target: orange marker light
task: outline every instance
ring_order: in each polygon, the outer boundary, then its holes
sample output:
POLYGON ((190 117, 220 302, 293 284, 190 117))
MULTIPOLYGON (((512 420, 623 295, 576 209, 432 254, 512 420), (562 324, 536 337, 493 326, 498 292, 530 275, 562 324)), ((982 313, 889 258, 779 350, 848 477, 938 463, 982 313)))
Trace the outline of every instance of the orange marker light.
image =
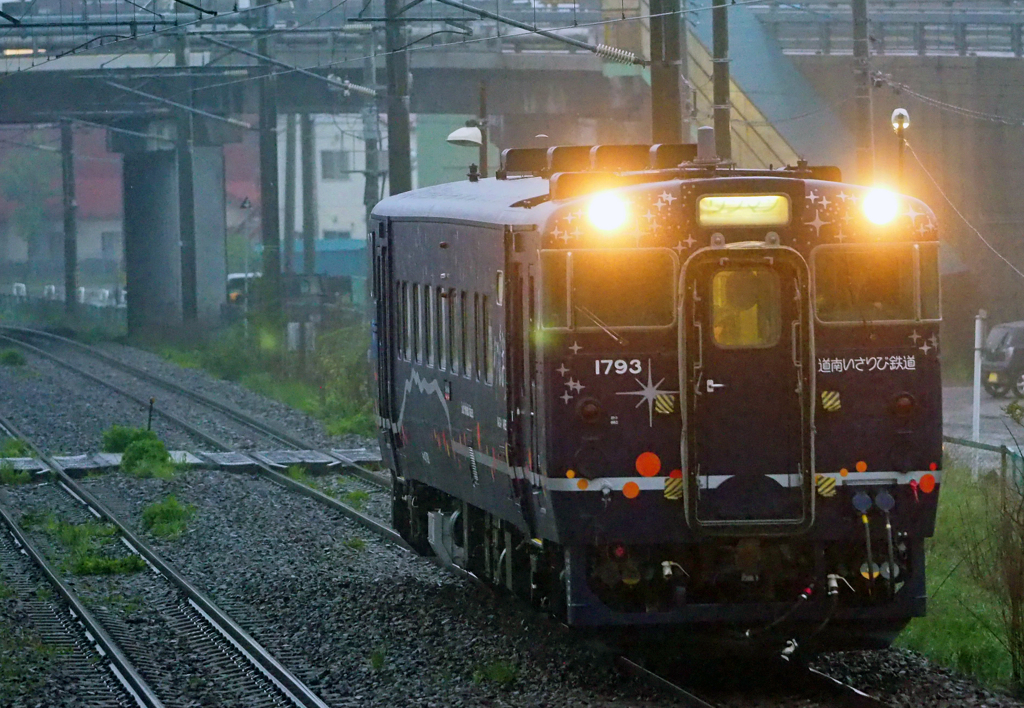
POLYGON ((574 470, 570 469, 566 471, 566 477, 570 479, 575 478, 576 474, 574 470))
POLYGON ((579 479, 577 482, 577 488, 582 491, 584 491, 588 488, 589 484, 588 480, 584 479, 579 479))
POLYGON ((934 471, 938 470, 937 469, 937 465, 935 462, 931 462, 929 466, 929 470, 934 471))
POLYGON ((636 498, 639 494, 640 490, 639 485, 635 482, 627 482, 623 487, 623 493, 626 498, 632 499, 636 498))
POLYGON ((855 465, 857 472, 865 472, 867 469, 867 463, 864 461, 858 461, 855 465))
POLYGON ((925 474, 921 479, 919 485, 919 489, 924 493, 928 494, 934 491, 936 483, 935 477, 930 474, 925 474))
POLYGON ((681 478, 682 476, 682 471, 679 469, 675 469, 670 472, 669 477, 672 478, 681 478))
POLYGON ((636 470, 641 476, 648 477, 656 476, 661 471, 661 462, 659 457, 655 454, 651 452, 644 452, 637 457, 635 464, 636 470))
POLYGON ((843 478, 844 477, 848 476, 849 472, 848 468, 843 468, 840 470, 840 474, 843 478))

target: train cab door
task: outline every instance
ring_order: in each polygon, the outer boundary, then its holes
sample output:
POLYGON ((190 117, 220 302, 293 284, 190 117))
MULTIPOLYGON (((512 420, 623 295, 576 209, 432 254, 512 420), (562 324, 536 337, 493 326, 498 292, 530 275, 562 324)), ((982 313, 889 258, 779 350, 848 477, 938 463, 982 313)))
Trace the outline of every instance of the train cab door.
POLYGON ((681 379, 687 382, 687 408, 682 439, 686 479, 687 517, 690 525, 711 533, 784 532, 805 529, 813 520, 812 426, 810 400, 810 332, 807 265, 801 256, 788 248, 711 248, 692 257, 682 273, 681 379))
MULTIPOLYGON (((394 373, 396 310, 396 296, 392 274, 392 254, 389 224, 381 221, 372 232, 373 265, 372 280, 374 299, 373 350, 377 391, 377 406, 382 437, 390 443, 382 452, 386 455, 395 448, 398 439, 392 426, 395 420, 394 373)), ((389 463, 394 469, 397 459, 389 463)))

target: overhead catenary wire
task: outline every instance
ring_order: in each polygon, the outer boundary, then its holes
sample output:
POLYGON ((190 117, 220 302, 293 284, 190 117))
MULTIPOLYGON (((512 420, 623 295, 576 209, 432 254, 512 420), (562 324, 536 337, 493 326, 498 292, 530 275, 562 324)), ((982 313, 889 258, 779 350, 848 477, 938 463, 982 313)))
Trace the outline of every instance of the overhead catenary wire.
POLYGON ((891 75, 876 72, 873 77, 876 82, 881 82, 893 89, 897 93, 906 94, 934 108, 973 119, 997 123, 1010 126, 1024 126, 1024 119, 1007 117, 997 114, 984 112, 950 103, 923 94, 913 89, 907 84, 894 80, 891 75))
POLYGON ((917 163, 932 183, 949 206, 986 247, 995 255, 1016 273, 1019 277, 1024 278, 1024 273, 993 246, 971 222, 966 217, 957 207, 942 188, 935 178, 923 163, 908 141, 905 141, 905 145, 917 163))

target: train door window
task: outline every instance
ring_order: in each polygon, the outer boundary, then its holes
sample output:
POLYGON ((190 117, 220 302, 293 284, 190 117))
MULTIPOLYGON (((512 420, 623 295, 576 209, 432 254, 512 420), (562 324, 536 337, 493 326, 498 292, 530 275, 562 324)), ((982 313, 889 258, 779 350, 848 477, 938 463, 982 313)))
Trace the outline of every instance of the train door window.
POLYGON ((920 292, 920 320, 936 320, 940 319, 939 255, 938 244, 927 243, 914 245, 918 252, 920 292))
POLYGON ((495 293, 495 303, 498 307, 503 306, 504 294, 504 273, 501 269, 496 272, 495 293))
POLYGON ((469 329, 468 297, 466 291, 460 291, 460 359, 463 375, 468 378, 472 378, 472 363, 468 356, 469 340, 471 333, 469 329))
POLYGON ((444 289, 438 288, 437 292, 436 311, 436 316, 438 324, 438 361, 440 370, 445 371, 447 367, 449 340, 448 314, 449 308, 449 301, 447 297, 447 293, 444 289))
POLYGON ((547 328, 564 328, 568 326, 568 298, 567 293, 569 254, 564 251, 541 251, 542 314, 542 325, 547 328))
POLYGON ((424 287, 423 303, 426 308, 423 319, 423 324, 426 331, 426 336, 423 341, 424 345, 424 358, 427 362, 427 366, 432 368, 434 365, 434 342, 436 341, 434 334, 437 323, 434 317, 434 291, 433 286, 428 285, 424 287))
POLYGON ((712 327, 714 339, 719 346, 727 348, 758 348, 771 347, 778 343, 781 332, 781 289, 777 272, 765 268, 744 267, 720 270, 713 276, 711 285, 712 327))
POLYGON ((494 378, 493 363, 494 358, 491 350, 493 337, 492 327, 488 309, 488 297, 484 294, 481 298, 481 338, 482 336, 483 373, 486 384, 493 385, 494 378))

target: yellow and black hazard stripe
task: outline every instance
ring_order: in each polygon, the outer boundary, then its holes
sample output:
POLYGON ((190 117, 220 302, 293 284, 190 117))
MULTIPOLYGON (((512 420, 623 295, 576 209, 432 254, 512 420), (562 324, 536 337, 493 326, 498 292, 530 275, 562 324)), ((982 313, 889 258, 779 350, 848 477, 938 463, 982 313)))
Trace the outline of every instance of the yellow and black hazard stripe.
POLYGON ((822 391, 821 396, 822 406, 826 411, 833 412, 840 410, 841 406, 841 402, 840 393, 837 391, 822 391))
POLYGON ((682 498, 683 492, 683 479, 680 477, 670 477, 666 479, 664 493, 665 498, 671 500, 677 500, 682 498))
POLYGON ((675 410, 675 396, 664 394, 656 397, 654 405, 655 411, 660 414, 667 415, 672 414, 675 410))
POLYGON ((819 495, 823 497, 832 497, 836 495, 836 480, 832 477, 824 475, 816 475, 816 486, 819 495))

